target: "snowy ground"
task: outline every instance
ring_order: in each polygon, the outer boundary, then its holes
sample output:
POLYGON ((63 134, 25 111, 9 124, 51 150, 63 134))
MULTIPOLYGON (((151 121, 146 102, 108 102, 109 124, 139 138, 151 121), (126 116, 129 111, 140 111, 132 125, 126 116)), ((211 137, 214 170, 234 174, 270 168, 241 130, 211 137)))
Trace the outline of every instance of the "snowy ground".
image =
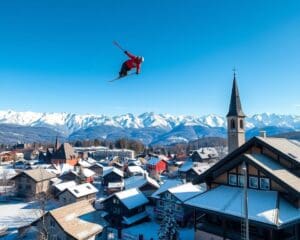
MULTIPOLYGON (((158 232, 160 227, 159 223, 155 221, 154 214, 152 207, 147 207, 147 211, 150 215, 151 218, 151 222, 146 222, 126 229, 122 229, 126 236, 128 233, 128 239, 131 239, 130 236, 134 236, 138 238, 135 239, 138 239, 139 234, 143 234, 144 236, 144 240, 149 240, 153 237, 153 240, 158 240, 158 232)), ((179 228, 179 240, 193 240, 194 238, 194 229, 192 228, 179 228)))
MULTIPOLYGON (((39 204, 36 202, 27 202, 15 201, 11 201, 6 203, 0 202, 0 225, 4 225, 8 226, 8 230, 11 234, 12 235, 1 238, 0 239, 16 239, 12 236, 15 236, 16 230, 18 228, 29 224, 36 220, 40 217, 42 213, 39 209, 39 204)), ((56 207, 58 202, 52 201, 47 204, 46 210, 50 210, 56 207)))
MULTIPOLYGON (((144 240, 151 240, 149 239, 153 238, 153 240, 158 240, 158 232, 160 225, 157 223, 153 221, 149 222, 148 222, 137 225, 123 230, 126 233, 130 235, 137 236, 140 234, 143 234, 144 236, 144 240)), ((180 232, 179 234, 180 240, 190 240, 194 239, 194 229, 192 228, 179 228, 180 232)))

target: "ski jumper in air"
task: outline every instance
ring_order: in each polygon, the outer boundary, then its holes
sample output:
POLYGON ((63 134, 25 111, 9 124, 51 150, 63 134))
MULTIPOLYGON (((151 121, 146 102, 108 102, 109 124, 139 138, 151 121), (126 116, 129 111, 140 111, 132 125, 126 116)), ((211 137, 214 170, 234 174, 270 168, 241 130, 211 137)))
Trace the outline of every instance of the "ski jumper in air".
POLYGON ((144 58, 140 56, 136 56, 132 54, 127 51, 124 51, 124 53, 131 59, 129 59, 123 63, 121 69, 119 73, 119 78, 121 78, 127 76, 128 72, 129 71, 134 68, 136 68, 136 74, 139 74, 141 69, 141 65, 143 61, 144 63, 144 58))

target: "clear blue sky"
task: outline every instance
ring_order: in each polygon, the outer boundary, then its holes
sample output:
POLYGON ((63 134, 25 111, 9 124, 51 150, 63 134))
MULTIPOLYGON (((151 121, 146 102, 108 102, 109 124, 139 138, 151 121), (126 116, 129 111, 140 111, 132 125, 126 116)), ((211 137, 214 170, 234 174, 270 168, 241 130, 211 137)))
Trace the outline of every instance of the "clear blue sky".
POLYGON ((300 114, 300 1, 253 0, 249 1, 234 0, 125 0, 26 0, 0 1, 0 109, 11 109, 19 111, 65 112, 107 114, 111 115, 131 112, 137 114, 147 111, 162 113, 202 115, 212 113, 225 115, 228 109, 232 80, 232 67, 236 67, 238 71, 238 80, 244 111, 249 115, 262 112, 289 113, 300 114), (126 58, 121 51, 112 45, 112 40, 117 40, 127 49, 134 53, 145 57, 141 75, 130 77, 112 84, 107 81, 116 77, 120 65, 126 58))

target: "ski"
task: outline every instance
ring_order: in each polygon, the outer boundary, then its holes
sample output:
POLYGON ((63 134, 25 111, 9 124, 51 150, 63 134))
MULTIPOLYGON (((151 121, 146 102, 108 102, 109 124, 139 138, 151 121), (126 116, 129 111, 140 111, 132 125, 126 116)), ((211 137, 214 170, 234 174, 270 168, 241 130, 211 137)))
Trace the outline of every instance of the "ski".
POLYGON ((119 80, 120 80, 131 75, 135 74, 134 71, 133 73, 127 74, 127 75, 122 77, 118 77, 107 82, 113 82, 119 80))

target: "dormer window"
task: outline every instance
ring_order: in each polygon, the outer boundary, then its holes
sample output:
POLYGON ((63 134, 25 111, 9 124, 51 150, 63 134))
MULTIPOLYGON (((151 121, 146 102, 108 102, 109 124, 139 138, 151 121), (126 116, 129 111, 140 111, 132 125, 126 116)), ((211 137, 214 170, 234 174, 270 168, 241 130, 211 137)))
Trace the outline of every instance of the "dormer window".
POLYGON ((235 128, 235 123, 234 119, 231 119, 230 124, 231 129, 235 129, 236 127, 235 128))

